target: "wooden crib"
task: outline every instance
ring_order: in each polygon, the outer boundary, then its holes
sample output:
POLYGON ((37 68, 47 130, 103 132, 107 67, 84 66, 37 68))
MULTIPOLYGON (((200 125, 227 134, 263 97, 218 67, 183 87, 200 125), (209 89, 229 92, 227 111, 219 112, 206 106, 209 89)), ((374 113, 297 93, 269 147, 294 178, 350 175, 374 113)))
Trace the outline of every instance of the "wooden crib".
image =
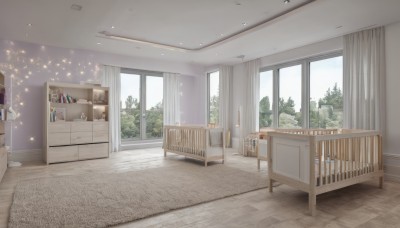
POLYGON ((164 126, 164 134, 163 143, 164 155, 166 158, 167 152, 170 152, 188 157, 199 160, 204 161, 204 165, 207 166, 207 162, 220 160, 224 162, 225 147, 225 143, 224 130, 221 128, 212 128, 200 126, 164 126))
POLYGON ((323 130, 317 129, 279 129, 279 131, 272 132, 268 132, 267 138, 268 142, 268 170, 270 183, 269 188, 271 193, 273 189, 272 184, 275 181, 292 186, 309 194, 309 209, 311 214, 315 216, 316 210, 316 196, 320 194, 362 182, 372 179, 379 179, 379 188, 382 188, 383 182, 382 139, 379 131, 336 129, 323 130))

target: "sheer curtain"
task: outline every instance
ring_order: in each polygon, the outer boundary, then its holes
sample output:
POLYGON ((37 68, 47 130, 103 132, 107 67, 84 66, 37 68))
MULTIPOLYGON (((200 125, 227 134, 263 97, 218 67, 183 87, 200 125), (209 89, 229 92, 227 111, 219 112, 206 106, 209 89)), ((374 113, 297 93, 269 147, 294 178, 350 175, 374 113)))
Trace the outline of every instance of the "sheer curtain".
POLYGON ((163 99, 163 108, 164 106, 163 113, 164 120, 163 124, 166 125, 172 125, 179 124, 180 122, 180 83, 179 78, 180 74, 172 73, 163 73, 163 79, 164 87, 163 92, 164 90, 163 99))
POLYGON ((384 26, 347 35, 344 38, 344 50, 343 54, 344 62, 344 86, 343 90, 344 96, 344 127, 349 128, 353 128, 375 130, 380 130, 383 132, 385 124, 385 33, 384 26))
MULTIPOLYGON (((220 66, 219 69, 219 76, 220 80, 219 85, 219 122, 220 126, 224 128, 225 132, 227 132, 231 130, 230 128, 232 123, 232 110, 231 112, 232 100, 231 101, 232 93, 231 88, 233 73, 233 67, 231 66, 220 66)), ((225 142, 229 142, 232 140, 227 138, 225 142)))
POLYGON ((260 80, 259 76, 260 60, 256 59, 245 63, 245 82, 246 80, 245 89, 245 96, 243 108, 243 115, 242 121, 243 119, 242 133, 242 137, 246 137, 250 133, 258 131, 259 125, 259 86, 260 80))
POLYGON ((111 133, 111 152, 115 152, 119 151, 120 147, 120 128, 121 130, 120 123, 120 87, 121 89, 120 80, 120 68, 114 66, 102 65, 102 79, 101 84, 105 87, 109 87, 109 122, 111 133))

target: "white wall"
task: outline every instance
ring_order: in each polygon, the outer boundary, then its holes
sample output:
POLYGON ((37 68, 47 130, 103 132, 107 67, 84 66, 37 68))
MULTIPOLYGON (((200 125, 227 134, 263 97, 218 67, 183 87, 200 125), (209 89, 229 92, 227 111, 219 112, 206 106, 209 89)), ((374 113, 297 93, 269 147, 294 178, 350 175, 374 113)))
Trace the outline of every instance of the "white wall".
MULTIPOLYGON (((278 64, 297 60, 309 57, 321 55, 337 51, 343 49, 342 37, 339 37, 309 45, 298 48, 267 56, 261 58, 261 67, 265 67, 272 66, 278 64)), ((246 79, 244 75, 244 64, 242 63, 234 66, 233 77, 233 103, 232 107, 233 119, 235 122, 237 119, 237 111, 240 106, 244 107, 244 88, 246 79)), ((237 123, 232 123, 232 128, 233 129, 232 137, 239 137, 239 129, 233 127, 237 123)))

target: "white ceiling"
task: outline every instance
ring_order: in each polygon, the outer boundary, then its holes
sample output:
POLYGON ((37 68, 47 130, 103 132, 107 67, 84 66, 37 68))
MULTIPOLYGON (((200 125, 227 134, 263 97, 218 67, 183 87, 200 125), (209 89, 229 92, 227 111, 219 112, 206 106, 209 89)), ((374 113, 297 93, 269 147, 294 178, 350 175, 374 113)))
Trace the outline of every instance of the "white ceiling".
POLYGON ((400 21, 400 0, 293 0, 288 4, 283 4, 283 0, 132 0, 56 0, 0 0, 0 39, 8 39, 69 48, 86 49, 125 55, 169 60, 207 65, 236 63, 243 61, 235 57, 245 55, 245 60, 252 59, 268 55, 361 30, 365 28, 378 26, 400 21), (201 49, 196 51, 186 51, 170 50, 147 44, 110 39, 98 33, 103 31, 136 39, 190 49, 201 49), (71 10, 72 3, 83 6, 81 11, 71 10), (31 22, 31 27, 27 26, 31 22))

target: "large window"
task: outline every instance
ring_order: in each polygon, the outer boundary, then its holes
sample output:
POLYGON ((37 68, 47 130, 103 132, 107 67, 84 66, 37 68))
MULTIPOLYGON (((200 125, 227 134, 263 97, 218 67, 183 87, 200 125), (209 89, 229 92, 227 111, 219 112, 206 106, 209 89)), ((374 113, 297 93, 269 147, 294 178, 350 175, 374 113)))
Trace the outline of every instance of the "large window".
POLYGON ((342 127, 343 108, 343 96, 342 91, 343 85, 343 58, 339 52, 334 54, 308 59, 261 69, 260 76, 260 111, 259 116, 260 128, 266 127, 283 128, 338 128, 342 127))
POLYGON ((208 123, 214 124, 218 125, 219 117, 219 71, 214 72, 210 73, 207 75, 208 93, 208 123))
POLYGON ((270 70, 269 71, 265 71, 260 73, 260 91, 259 112, 259 120, 260 128, 268 127, 272 127, 273 119, 273 114, 272 110, 273 102, 273 72, 274 71, 270 70))
POLYGON ((296 65, 294 66, 279 69, 279 95, 278 112, 279 118, 278 123, 280 128, 301 128, 303 120, 302 121, 301 108, 302 90, 301 86, 302 76, 302 65, 296 65))
POLYGON ((121 139, 123 143, 131 141, 155 139, 161 139, 163 130, 163 79, 160 73, 154 72, 138 71, 127 69, 123 69, 121 75, 121 139))
POLYGON ((343 105, 343 96, 342 92, 343 76, 343 59, 341 55, 337 57, 311 62, 310 66, 310 119, 309 124, 310 128, 338 128, 342 127, 343 105))

